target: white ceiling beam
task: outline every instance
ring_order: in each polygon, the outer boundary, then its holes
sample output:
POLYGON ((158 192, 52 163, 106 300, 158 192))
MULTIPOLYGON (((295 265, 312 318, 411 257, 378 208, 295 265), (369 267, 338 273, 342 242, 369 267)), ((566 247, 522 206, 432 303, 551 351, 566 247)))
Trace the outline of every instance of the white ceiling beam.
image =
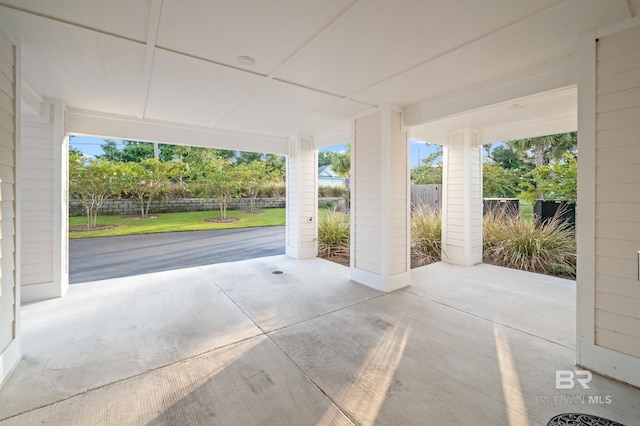
POLYGON ((426 123, 450 116, 525 97, 545 92, 573 86, 577 83, 577 65, 574 57, 568 57, 515 73, 495 80, 470 87, 409 106, 404 109, 405 126, 414 126, 426 123))
POLYGON ((28 115, 41 117, 44 113, 44 105, 45 103, 43 97, 36 93, 35 91, 23 78, 21 86, 21 99, 20 99, 22 107, 21 112, 28 115))
POLYGON ((68 109, 67 114, 67 132, 73 134, 111 138, 126 139, 150 142, 234 150, 271 153, 284 155, 288 154, 288 138, 263 135, 251 133, 180 124, 163 121, 156 121, 74 109, 68 109))

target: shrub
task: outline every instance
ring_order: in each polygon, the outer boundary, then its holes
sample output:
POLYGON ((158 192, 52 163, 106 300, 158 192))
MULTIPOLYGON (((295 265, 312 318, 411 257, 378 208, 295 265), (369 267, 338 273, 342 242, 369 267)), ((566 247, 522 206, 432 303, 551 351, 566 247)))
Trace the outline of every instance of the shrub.
POLYGON ((440 211, 429 206, 425 205, 416 207, 412 210, 411 223, 411 255, 418 267, 420 266, 439 261, 441 258, 441 236, 442 228, 440 211))
POLYGON ((350 219, 348 215, 329 209, 322 209, 318 211, 319 218, 318 227, 319 257, 344 256, 349 256, 350 248, 350 219))
POLYGON ((553 275, 566 275, 575 276, 576 268, 576 245, 575 232, 568 223, 560 220, 557 216, 547 221, 540 226, 536 226, 535 221, 524 221, 519 217, 515 217, 502 210, 494 210, 485 215, 483 221, 483 254, 485 259, 499 265, 527 271, 553 275))
POLYGON ((319 208, 322 209, 334 209, 336 203, 332 200, 322 200, 320 203, 319 208))
POLYGON ((340 186, 331 186, 330 189, 330 196, 333 197, 344 197, 346 193, 346 189, 344 187, 340 186))
POLYGON ((258 197, 267 198, 286 198, 286 185, 283 183, 279 183, 277 184, 270 184, 260 189, 258 197))
POLYGON ((345 188, 341 186, 318 185, 318 197, 341 197, 345 195, 345 188))

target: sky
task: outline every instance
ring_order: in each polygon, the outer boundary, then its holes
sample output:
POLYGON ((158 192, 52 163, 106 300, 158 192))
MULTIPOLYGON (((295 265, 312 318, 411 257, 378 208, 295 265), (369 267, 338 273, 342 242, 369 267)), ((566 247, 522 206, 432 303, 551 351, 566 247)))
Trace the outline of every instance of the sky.
MULTIPOLYGON (((70 142, 70 146, 77 149, 86 155, 93 158, 97 155, 103 154, 101 145, 105 143, 104 139, 84 136, 74 136, 70 142)), ((435 151, 436 147, 435 145, 426 145, 425 143, 412 140, 410 144, 410 150, 411 166, 412 168, 420 164, 422 159, 426 158, 431 153, 435 151)), ((343 151, 347 148, 344 144, 340 144, 329 147, 323 148, 320 151, 343 151)), ((122 140, 112 139, 116 142, 119 148, 123 148, 124 144, 122 140)))

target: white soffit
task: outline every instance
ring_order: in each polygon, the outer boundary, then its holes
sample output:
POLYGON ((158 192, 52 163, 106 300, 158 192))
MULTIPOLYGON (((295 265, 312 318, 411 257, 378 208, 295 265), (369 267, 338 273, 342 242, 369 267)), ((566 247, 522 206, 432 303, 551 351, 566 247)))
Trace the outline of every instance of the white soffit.
MULTIPOLYGON (((329 139, 347 129, 351 115, 374 105, 395 104, 417 112, 417 106, 482 87, 484 95, 501 88, 514 86, 512 78, 529 71, 544 80, 544 64, 571 64, 578 37, 586 31, 630 18, 640 0, 464 0, 444 2, 417 0, 273 0, 193 0, 185 3, 177 0, 0 0, 0 25, 21 48, 23 77, 39 98, 57 98, 76 109, 126 117, 247 132, 253 142, 257 133, 280 138, 294 133, 329 139), (236 61, 239 55, 254 56, 256 63, 248 67, 236 61)), ((469 95, 476 101, 444 110, 439 117, 509 98, 477 97, 472 90, 469 95)), ((513 97, 572 84, 574 68, 553 71, 564 77, 555 84, 517 92, 513 97)))
POLYGON ((98 0, 87 1, 77 0, 2 0, 0 4, 11 5, 17 9, 51 17, 66 22, 116 35, 134 40, 144 42, 147 36, 148 16, 151 0, 108 0, 104 1, 98 0))
POLYGON ((266 75, 270 73, 310 39, 322 28, 339 16, 354 0, 285 0, 263 1, 241 0, 192 0, 186 3, 182 0, 164 0, 157 41, 157 46, 187 53, 195 56, 226 64, 237 66, 236 58, 240 55, 252 56, 256 61, 250 70, 266 75), (194 27, 199 31, 191 31, 194 27))
POLYGON ((146 118, 209 126, 237 99, 247 95, 251 89, 256 86, 265 79, 257 75, 245 72, 240 72, 227 67, 170 52, 157 49, 154 58, 154 65, 151 77, 145 113, 146 118), (176 70, 180 70, 182 75, 188 75, 188 78, 179 78, 176 74, 176 70))
POLYGON ((591 28, 596 28, 608 22, 628 18, 628 10, 623 1, 600 2, 573 0, 542 11, 514 25, 500 30, 451 53, 434 59, 380 83, 354 94, 352 98, 365 102, 376 103, 383 99, 398 105, 407 106, 428 98, 434 98, 485 81, 508 75, 518 70, 530 68, 550 60, 569 56, 575 53, 578 45, 578 36, 591 28))
POLYGON ((413 138, 427 142, 444 143, 449 132, 466 128, 472 128, 478 130, 483 144, 573 131, 577 130, 577 91, 576 87, 572 87, 514 100, 469 112, 459 114, 421 125, 413 127, 411 131, 413 138))
POLYGON ((52 98, 63 99, 69 106, 122 114, 135 114, 140 102, 141 88, 143 84, 144 52, 144 45, 58 22, 11 10, 4 10, 3 15, 4 23, 11 33, 21 34, 22 64, 25 79, 36 93, 52 98), (96 62, 95 57, 110 59, 96 62))
POLYGON ((290 122, 328 105, 336 100, 336 97, 304 88, 269 79, 237 108, 226 115, 215 125, 224 128, 271 134, 280 134, 275 131, 290 122))
POLYGON ((315 135, 321 140, 329 128, 332 132, 339 131, 343 134, 347 135, 342 142, 348 142, 350 138, 349 132, 350 126, 350 118, 363 111, 371 109, 372 105, 341 99, 317 111, 315 111, 292 122, 277 130, 278 133, 285 134, 290 134, 315 135), (341 122, 345 124, 342 129, 335 129, 335 122, 341 122))
MULTIPOLYGON (((373 0, 362 3, 361 7, 349 14, 334 28, 315 41, 300 55, 276 73, 276 77, 334 93, 349 95, 372 84, 388 78, 457 47, 490 33, 512 21, 528 15, 559 1, 549 0, 532 2, 527 0, 502 0, 458 2, 403 1, 373 0)), ((381 103, 389 100, 376 99, 374 103, 381 103)))

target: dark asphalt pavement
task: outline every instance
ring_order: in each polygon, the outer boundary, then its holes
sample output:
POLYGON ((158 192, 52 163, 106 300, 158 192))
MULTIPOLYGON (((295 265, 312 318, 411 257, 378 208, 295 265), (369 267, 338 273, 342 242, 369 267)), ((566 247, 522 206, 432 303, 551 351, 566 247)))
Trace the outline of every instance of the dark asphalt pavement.
POLYGON ((206 231, 177 232, 141 235, 78 239, 69 241, 69 279, 71 284, 190 267, 276 255, 285 254, 285 226, 270 226, 264 227, 206 231))

